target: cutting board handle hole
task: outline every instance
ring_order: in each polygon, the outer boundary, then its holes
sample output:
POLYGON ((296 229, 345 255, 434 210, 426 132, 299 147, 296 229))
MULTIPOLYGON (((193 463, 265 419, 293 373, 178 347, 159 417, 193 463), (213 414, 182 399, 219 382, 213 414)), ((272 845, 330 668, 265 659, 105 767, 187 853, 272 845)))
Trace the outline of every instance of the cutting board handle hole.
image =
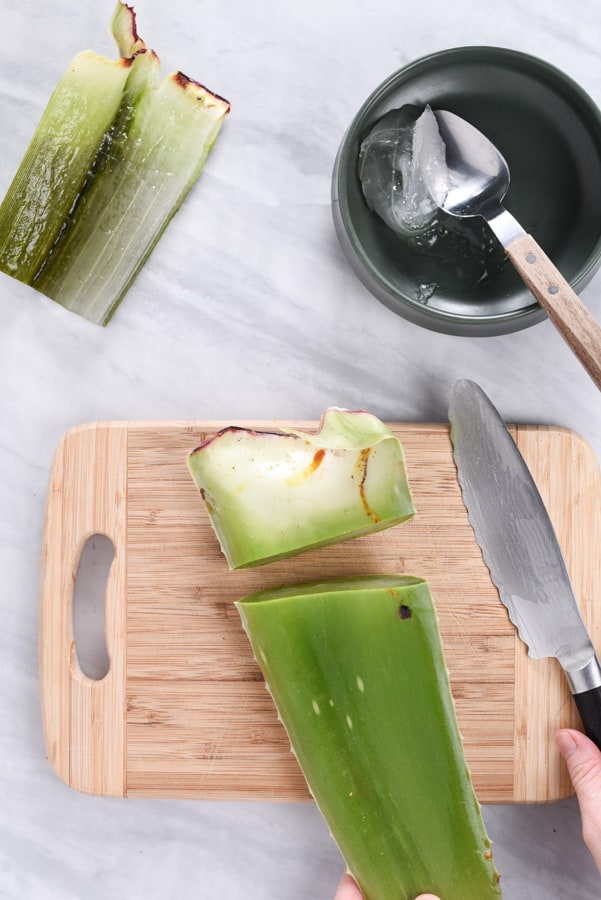
POLYGON ((96 681, 102 680, 108 673, 110 666, 105 630, 105 598, 107 579, 115 554, 114 544, 106 535, 94 534, 86 541, 80 556, 74 588, 72 615, 76 654, 79 666, 84 675, 96 681))

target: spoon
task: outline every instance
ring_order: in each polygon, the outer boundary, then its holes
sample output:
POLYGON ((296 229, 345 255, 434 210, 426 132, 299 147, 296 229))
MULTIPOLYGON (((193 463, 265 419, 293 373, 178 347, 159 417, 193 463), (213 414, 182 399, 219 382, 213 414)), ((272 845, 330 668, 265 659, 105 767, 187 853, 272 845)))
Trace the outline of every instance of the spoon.
POLYGON ((484 218, 503 247, 512 264, 596 384, 601 390, 601 328, 570 286, 533 238, 527 234, 514 217, 503 207, 502 202, 509 187, 510 175, 507 163, 499 151, 479 130, 463 119, 449 111, 434 110, 441 137, 446 147, 446 161, 451 183, 441 194, 440 184, 432 185, 432 194, 439 207, 451 215, 461 218, 479 216, 484 218))

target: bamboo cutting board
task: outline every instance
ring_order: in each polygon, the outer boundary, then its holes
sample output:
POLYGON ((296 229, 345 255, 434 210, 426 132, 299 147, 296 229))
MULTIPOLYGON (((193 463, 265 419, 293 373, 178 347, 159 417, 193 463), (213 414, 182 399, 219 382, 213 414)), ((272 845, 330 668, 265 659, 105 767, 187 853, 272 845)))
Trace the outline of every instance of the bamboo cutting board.
MULTIPOLYGON (((66 433, 57 449, 50 476, 42 560, 40 643, 42 704, 48 756, 57 774, 70 786, 93 794, 136 797, 305 800, 309 793, 253 657, 232 601, 261 588, 353 574, 404 573, 427 577, 435 600, 460 728, 477 795, 482 803, 539 802, 568 796, 572 789, 552 739, 557 727, 580 725, 563 674, 554 660, 530 660, 498 598, 467 519, 456 477, 447 425, 400 424, 391 426, 403 442, 417 513, 413 520, 387 531, 247 571, 229 572, 186 464, 186 454, 221 423, 106 423, 85 425, 66 433), (84 676, 78 665, 72 626, 72 599, 80 552, 93 534, 107 534, 117 550, 106 587, 105 624, 111 670, 100 682, 84 676)), ((554 522, 584 617, 597 648, 601 650, 601 610, 593 604, 601 594, 601 499, 599 467, 588 445, 572 431, 539 426, 521 426, 511 431, 533 474, 554 522)))

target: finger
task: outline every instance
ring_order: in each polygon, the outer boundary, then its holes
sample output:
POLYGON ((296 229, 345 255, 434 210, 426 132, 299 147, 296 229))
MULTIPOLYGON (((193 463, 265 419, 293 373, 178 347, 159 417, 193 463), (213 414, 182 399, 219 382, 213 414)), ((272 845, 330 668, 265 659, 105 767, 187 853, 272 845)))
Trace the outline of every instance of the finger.
POLYGON ((356 883, 350 874, 346 873, 342 876, 334 900, 363 900, 363 896, 356 883))
MULTIPOLYGON (((363 900, 363 896, 351 875, 345 872, 340 882, 334 900, 363 900)), ((423 894, 416 898, 416 900, 439 900, 439 898, 431 894, 423 894)))
POLYGON ((583 838, 601 872, 601 753, 594 743, 582 733, 571 729, 562 729, 556 736, 556 742, 559 750, 566 761, 567 767, 578 798, 582 820, 583 838))

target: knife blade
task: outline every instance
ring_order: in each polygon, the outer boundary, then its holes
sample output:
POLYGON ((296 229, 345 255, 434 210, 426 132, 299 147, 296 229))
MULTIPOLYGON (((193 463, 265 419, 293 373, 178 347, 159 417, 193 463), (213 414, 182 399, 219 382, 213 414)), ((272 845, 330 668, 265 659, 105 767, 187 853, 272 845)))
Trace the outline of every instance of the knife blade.
POLYGON ((460 380, 452 386, 449 410, 453 453, 464 504, 485 562, 509 616, 532 658, 555 657, 564 669, 587 735, 601 748, 601 666, 581 615, 557 538, 543 501, 527 466, 499 413, 482 389, 472 381, 460 380))

